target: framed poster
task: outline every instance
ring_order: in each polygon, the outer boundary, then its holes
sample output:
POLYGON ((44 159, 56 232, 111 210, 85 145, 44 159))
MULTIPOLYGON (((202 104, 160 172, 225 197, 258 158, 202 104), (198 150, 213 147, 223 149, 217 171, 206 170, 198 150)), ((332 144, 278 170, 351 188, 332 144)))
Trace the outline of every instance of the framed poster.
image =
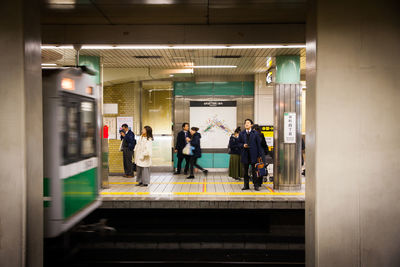
POLYGON ((190 101, 190 127, 194 126, 199 128, 199 132, 202 136, 201 141, 201 148, 227 148, 231 134, 234 132, 237 124, 237 112, 236 101, 190 101))
POLYGON ((109 136, 108 139, 117 139, 117 133, 116 122, 116 118, 114 117, 103 117, 103 123, 104 127, 106 124, 108 127, 108 132, 109 136))
POLYGON ((129 129, 132 131, 134 130, 133 127, 134 123, 133 125, 133 117, 117 117, 117 123, 116 128, 118 133, 122 128, 121 126, 124 124, 127 124, 129 129))

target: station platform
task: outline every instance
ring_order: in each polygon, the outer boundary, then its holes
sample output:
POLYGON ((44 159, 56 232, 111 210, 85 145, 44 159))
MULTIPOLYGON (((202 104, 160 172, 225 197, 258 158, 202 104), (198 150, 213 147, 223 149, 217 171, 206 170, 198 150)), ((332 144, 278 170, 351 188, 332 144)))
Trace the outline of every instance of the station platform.
POLYGON ((151 176, 151 184, 147 187, 141 187, 137 186, 136 178, 125 178, 121 176, 109 176, 109 188, 101 190, 100 195, 103 202, 101 208, 158 208, 219 209, 217 208, 232 209, 305 209, 305 183, 303 178, 302 188, 298 191, 278 191, 273 189, 273 184, 269 182, 263 184, 259 191, 254 190, 252 184, 250 184, 250 190, 242 191, 243 181, 235 180, 229 177, 227 173, 210 173, 206 176, 202 174, 197 174, 195 179, 186 179, 186 175, 174 175, 171 173, 153 173, 151 176))

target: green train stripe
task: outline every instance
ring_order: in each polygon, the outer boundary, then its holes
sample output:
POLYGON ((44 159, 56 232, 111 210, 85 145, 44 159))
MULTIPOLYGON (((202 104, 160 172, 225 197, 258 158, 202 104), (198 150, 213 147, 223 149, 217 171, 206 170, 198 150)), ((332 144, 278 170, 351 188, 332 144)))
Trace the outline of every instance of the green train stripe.
POLYGON ((83 209, 86 206, 92 203, 97 197, 97 168, 93 168, 73 176, 63 179, 63 187, 64 209, 64 219, 66 219, 83 209))

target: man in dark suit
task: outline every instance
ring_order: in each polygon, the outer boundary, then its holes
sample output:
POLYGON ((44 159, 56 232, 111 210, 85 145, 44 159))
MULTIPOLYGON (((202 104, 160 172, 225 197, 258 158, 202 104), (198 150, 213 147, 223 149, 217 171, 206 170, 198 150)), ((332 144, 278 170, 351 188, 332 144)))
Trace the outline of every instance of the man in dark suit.
POLYGON ((122 147, 123 155, 123 161, 125 175, 123 176, 127 178, 132 178, 133 176, 133 167, 132 160, 134 148, 136 144, 135 136, 134 134, 129 128, 127 124, 123 124, 121 127, 124 132, 123 143, 122 147))
POLYGON ((238 142, 241 149, 241 162, 244 169, 244 186, 241 190, 246 190, 250 189, 249 186, 249 182, 250 178, 248 174, 249 167, 251 167, 253 182, 255 191, 259 191, 259 186, 260 184, 257 177, 256 172, 255 165, 258 159, 262 156, 262 152, 260 136, 252 129, 253 123, 252 119, 246 119, 244 125, 246 129, 239 134, 238 142))
POLYGON ((189 123, 184 122, 182 125, 182 131, 179 132, 177 136, 175 148, 175 153, 177 153, 178 160, 176 172, 173 174, 180 174, 181 170, 181 166, 184 158, 186 162, 185 165, 184 173, 185 175, 188 173, 190 157, 191 156, 185 155, 182 152, 187 143, 186 138, 191 138, 191 136, 189 130, 189 123))

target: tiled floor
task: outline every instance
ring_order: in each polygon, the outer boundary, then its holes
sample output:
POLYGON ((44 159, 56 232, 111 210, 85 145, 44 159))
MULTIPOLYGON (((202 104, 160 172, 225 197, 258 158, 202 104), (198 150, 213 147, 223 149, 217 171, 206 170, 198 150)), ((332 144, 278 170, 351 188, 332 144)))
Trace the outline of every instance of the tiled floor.
POLYGON ((124 178, 120 176, 109 176, 109 189, 103 189, 100 193, 104 200, 117 199, 132 200, 136 199, 147 200, 232 200, 279 201, 285 200, 288 201, 304 201, 305 183, 303 177, 303 182, 301 190, 297 191, 279 191, 273 190, 273 185, 269 182, 263 184, 259 191, 255 191, 251 183, 251 190, 242 191, 243 181, 238 181, 228 177, 227 173, 209 173, 207 177, 199 173, 195 179, 185 179, 186 175, 174 175, 171 173, 153 173, 151 176, 151 184, 147 187, 138 187, 135 178, 124 178))

